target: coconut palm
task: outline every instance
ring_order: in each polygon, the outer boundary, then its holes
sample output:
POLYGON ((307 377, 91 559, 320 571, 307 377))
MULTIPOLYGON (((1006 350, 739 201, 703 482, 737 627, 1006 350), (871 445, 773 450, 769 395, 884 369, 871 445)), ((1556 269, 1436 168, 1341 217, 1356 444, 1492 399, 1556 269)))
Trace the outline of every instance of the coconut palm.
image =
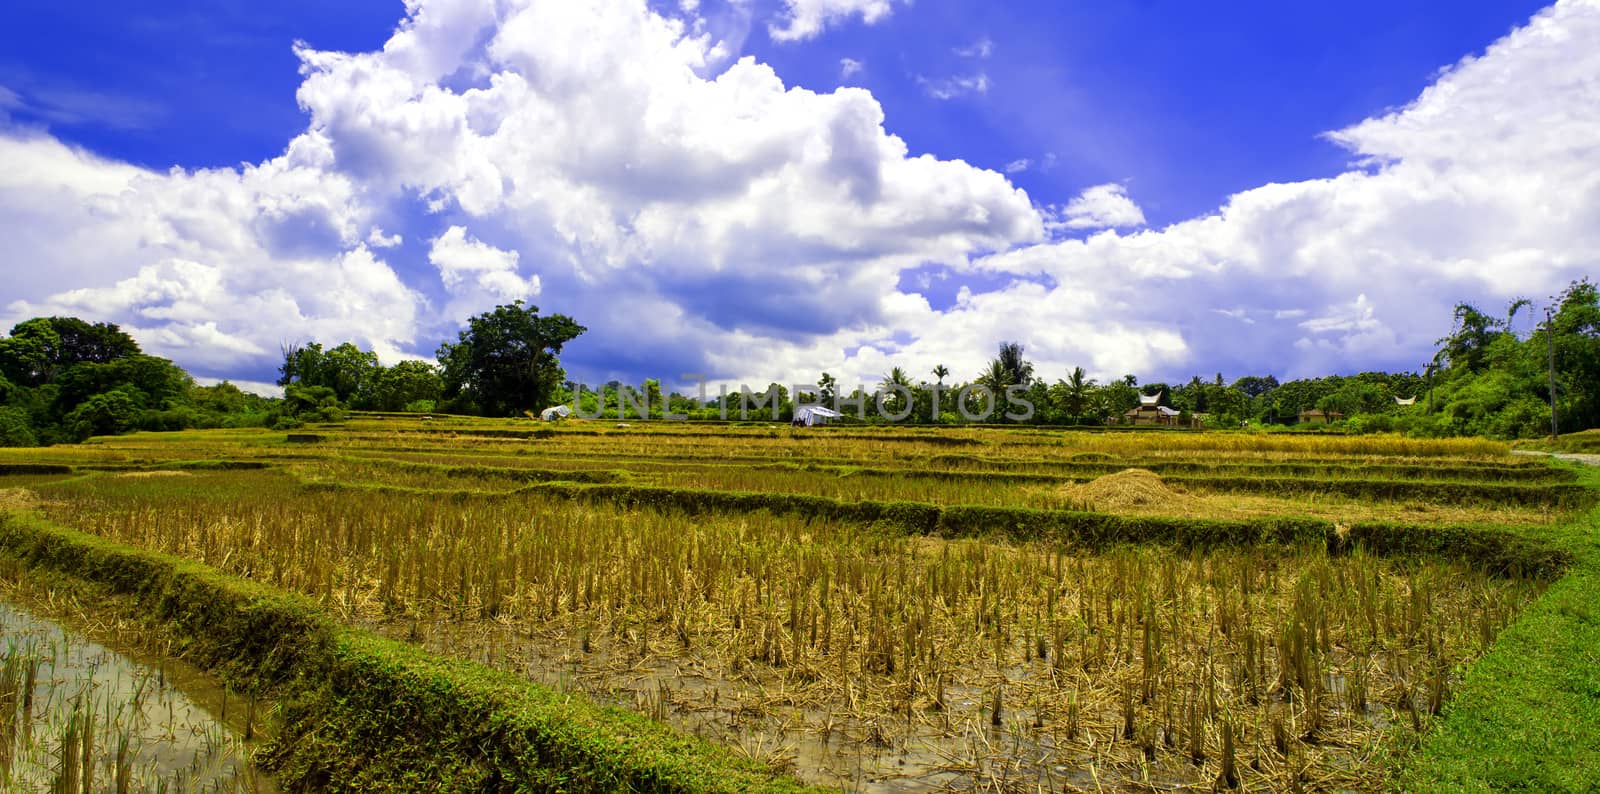
POLYGON ((1096 385, 1094 380, 1089 378, 1082 366, 1077 366, 1065 382, 1064 398, 1062 407, 1067 415, 1075 419, 1084 415, 1089 405, 1090 397, 1096 385))
POLYGON ((949 368, 942 364, 937 364, 932 370, 932 374, 934 374, 939 384, 942 385, 942 379, 949 375, 949 368))
POLYGON ((885 407, 893 413, 897 413, 904 407, 903 402, 911 392, 913 386, 908 375, 902 367, 894 366, 882 379, 879 390, 880 392, 889 392, 890 396, 885 399, 885 407), (901 387, 904 391, 892 390, 893 386, 901 387))

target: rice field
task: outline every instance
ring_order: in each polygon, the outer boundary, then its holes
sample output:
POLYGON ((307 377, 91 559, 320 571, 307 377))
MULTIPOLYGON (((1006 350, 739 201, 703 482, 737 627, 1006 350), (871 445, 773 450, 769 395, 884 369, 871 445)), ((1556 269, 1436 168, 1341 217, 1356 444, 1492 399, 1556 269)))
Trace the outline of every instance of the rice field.
MULTIPOLYGON (((205 687, 205 676, 172 659, 157 659, 148 665, 6 601, 0 601, 0 770, 0 786, 9 791, 92 792, 276 792, 274 784, 251 766, 246 741, 190 696, 205 687)), ((236 699, 234 708, 253 711, 254 703, 236 699)), ((16 596, 16 587, 8 587, 7 598, 16 596)))
POLYGON ((1220 786, 1272 791, 1381 789, 1447 703, 1466 669, 1549 583, 1534 572, 1492 570, 1468 555, 1384 555, 1322 542, 1087 545, 1057 536, 921 534, 887 522, 722 502, 713 510, 583 495, 590 489, 815 496, 844 505, 868 501, 1155 517, 1174 523, 1316 518, 1341 531, 1360 522, 1537 532, 1589 503, 1569 472, 1515 456, 1494 442, 1185 433, 1050 433, 991 430, 867 430, 575 424, 553 429, 524 422, 369 419, 317 430, 318 443, 286 444, 283 435, 249 431, 127 436, 74 448, 0 454, 0 484, 14 504, 94 535, 184 557, 312 600, 341 621, 641 713, 714 740, 806 782, 840 789, 1045 791, 1220 786))

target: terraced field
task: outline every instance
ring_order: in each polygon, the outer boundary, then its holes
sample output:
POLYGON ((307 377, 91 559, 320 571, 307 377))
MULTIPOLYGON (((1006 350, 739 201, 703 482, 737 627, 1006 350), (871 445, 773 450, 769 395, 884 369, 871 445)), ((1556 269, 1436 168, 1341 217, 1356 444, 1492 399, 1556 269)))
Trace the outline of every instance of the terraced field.
MULTIPOLYGON (((1451 725, 1457 692, 1476 693, 1475 664, 1556 583, 1589 565, 1589 547, 1571 540, 1594 506, 1593 478, 1575 468, 1516 456, 1491 441, 1189 433, 737 427, 663 423, 534 425, 528 422, 368 417, 313 431, 304 444, 262 430, 136 435, 0 456, 0 484, 17 508, 125 547, 169 554, 301 599, 337 625, 390 638, 402 652, 465 662, 531 688, 515 698, 574 698, 622 707, 677 729, 628 746, 675 747, 667 734, 706 737, 711 756, 780 788, 790 781, 853 790, 1064 790, 1110 787, 1376 790, 1445 776, 1458 752, 1438 743, 1473 727, 1451 725)), ((271 757, 285 787, 340 782, 307 754, 363 762, 328 738, 347 728, 289 709, 271 757)), ((514 764, 560 765, 556 752, 511 759, 485 751, 449 776, 469 787, 519 778, 514 764)), ((424 756, 368 759, 374 774, 447 774, 424 756)), ((13 529, 9 554, 26 545, 13 529)))

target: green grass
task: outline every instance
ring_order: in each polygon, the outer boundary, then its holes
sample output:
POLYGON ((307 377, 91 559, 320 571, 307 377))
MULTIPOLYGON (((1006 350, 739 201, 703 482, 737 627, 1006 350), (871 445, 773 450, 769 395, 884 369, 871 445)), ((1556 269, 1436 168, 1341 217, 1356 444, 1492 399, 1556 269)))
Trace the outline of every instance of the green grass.
MULTIPOLYGON (((1517 790, 1538 791, 1594 791, 1600 778, 1600 509, 1548 531, 1575 556, 1570 570, 1499 636, 1490 653, 1471 666, 1438 725, 1427 735, 1421 750, 1406 767, 1400 783, 1405 790, 1436 792, 1517 790)), ((1600 469, 1590 468, 1581 477, 1592 487, 1600 487, 1600 469)))
POLYGON ((1600 454, 1600 430, 1589 430, 1575 433, 1564 434, 1554 440, 1544 439, 1517 443, 1519 448, 1552 452, 1594 454, 1600 454))

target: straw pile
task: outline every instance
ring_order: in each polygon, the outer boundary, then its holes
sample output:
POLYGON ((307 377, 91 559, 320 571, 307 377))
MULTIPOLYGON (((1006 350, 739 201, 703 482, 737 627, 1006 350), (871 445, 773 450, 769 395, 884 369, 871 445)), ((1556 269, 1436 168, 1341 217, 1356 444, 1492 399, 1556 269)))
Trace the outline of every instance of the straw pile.
POLYGON ((1071 501, 1088 504, 1097 510, 1105 511, 1122 509, 1178 506, 1193 501, 1193 497, 1174 490, 1167 486, 1158 474, 1145 469, 1131 468, 1109 475, 1105 475, 1085 483, 1067 486, 1062 493, 1071 501))

